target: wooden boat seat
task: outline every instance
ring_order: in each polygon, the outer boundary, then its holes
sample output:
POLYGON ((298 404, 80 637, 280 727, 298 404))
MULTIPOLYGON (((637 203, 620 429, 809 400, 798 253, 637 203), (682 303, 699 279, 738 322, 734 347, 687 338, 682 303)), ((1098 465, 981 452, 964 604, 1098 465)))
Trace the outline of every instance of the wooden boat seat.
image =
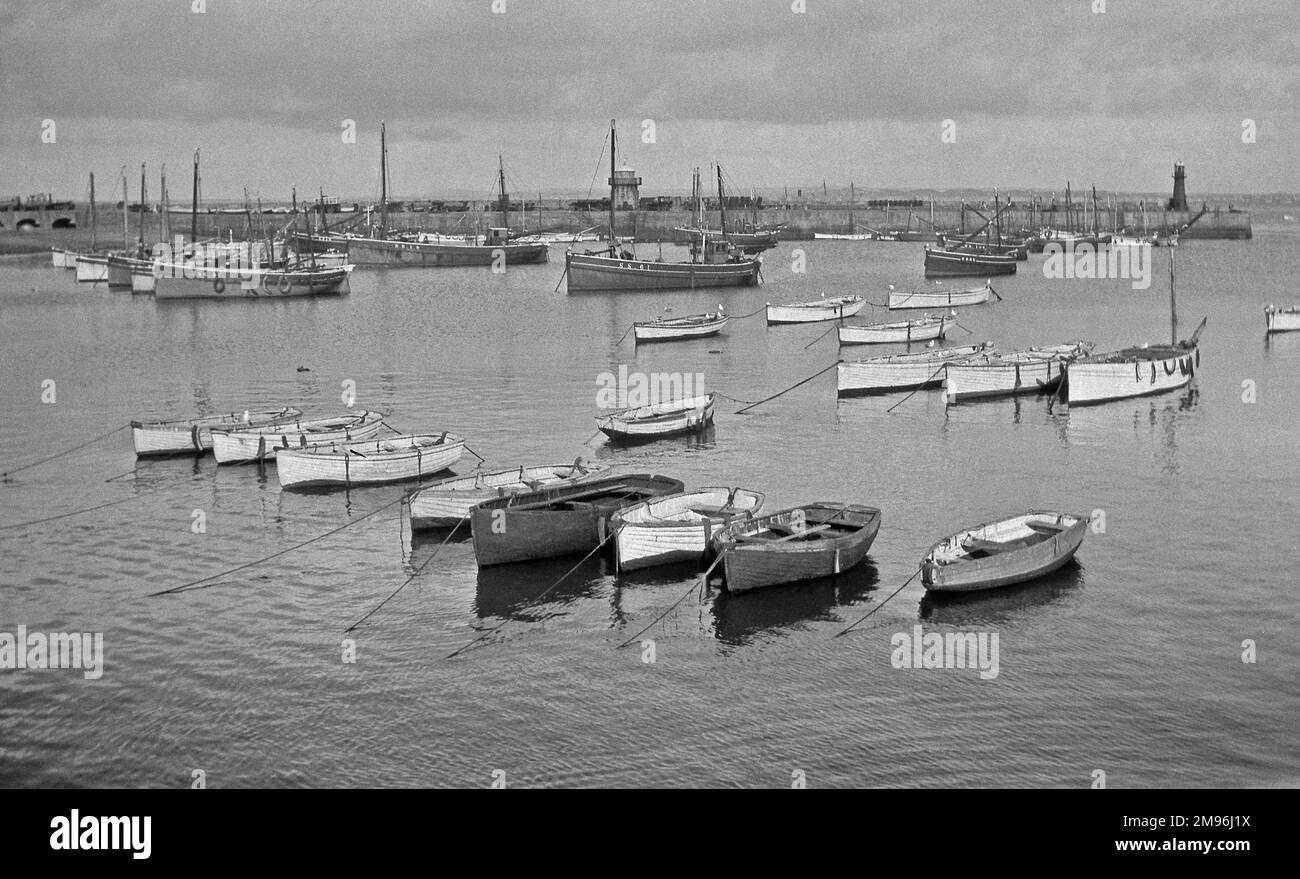
POLYGON ((1019 550, 1040 543, 1056 532, 1039 533, 1008 541, 991 541, 970 537, 962 541, 962 549, 971 554, 980 553, 991 555, 1019 550))
POLYGON ((768 530, 774 533, 789 530, 783 537, 769 538, 758 535, 739 535, 734 538, 739 542, 771 544, 804 538, 820 538, 820 532, 832 529, 830 525, 820 525, 811 527, 801 531, 794 531, 781 526, 769 525, 768 530))
POLYGON ((720 506, 704 505, 692 506, 688 508, 691 512, 708 517, 716 517, 726 515, 736 509, 730 504, 720 506))

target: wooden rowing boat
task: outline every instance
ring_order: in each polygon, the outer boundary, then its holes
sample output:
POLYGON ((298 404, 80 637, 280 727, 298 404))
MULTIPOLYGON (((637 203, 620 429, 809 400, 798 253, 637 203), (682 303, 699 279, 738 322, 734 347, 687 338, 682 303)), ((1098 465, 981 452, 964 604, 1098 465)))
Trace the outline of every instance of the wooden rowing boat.
POLYGON ((867 344, 906 343, 936 339, 943 339, 955 318, 944 315, 937 317, 928 316, 919 319, 908 321, 859 325, 843 325, 838 328, 838 339, 841 346, 867 344))
POLYGON ((895 291, 891 286, 887 307, 892 310, 931 308, 950 308, 987 303, 995 293, 988 282, 982 287, 959 290, 941 290, 895 291))
POLYGON ((416 480, 444 471, 457 462, 464 452, 465 439, 444 431, 440 434, 402 435, 362 441, 346 441, 276 451, 277 477, 282 488, 379 484, 416 480))
POLYGON ((1288 331, 1300 331, 1300 306, 1295 306, 1288 308, 1275 308, 1271 304, 1265 307, 1267 333, 1272 333, 1288 331))
POLYGON ((652 321, 634 323, 633 328, 634 340, 638 343, 674 340, 711 336, 719 333, 726 325, 729 319, 720 305, 717 312, 670 318, 662 318, 652 321))
POLYGON ((301 410, 290 406, 274 410, 237 412, 186 419, 159 421, 131 421, 135 454, 140 457, 158 455, 193 454, 200 455, 213 448, 212 428, 237 427, 247 429, 290 422, 302 416, 301 410))
POLYGON ((1047 393, 1055 390, 1064 377, 1068 364, 1091 353, 1095 346, 1093 342, 1078 341, 1054 346, 1035 347, 1023 351, 983 355, 964 362, 946 364, 944 382, 947 402, 951 405, 976 400, 1018 395, 1047 393))
POLYGON ((866 304, 865 298, 854 295, 850 295, 774 306, 768 302, 766 309, 767 324, 782 324, 815 322, 837 320, 857 314, 866 304))
POLYGON ((714 540, 714 547, 723 558, 726 587, 731 593, 740 593, 763 587, 836 575, 853 567, 864 559, 881 526, 881 510, 872 507, 830 502, 817 502, 733 523, 719 532, 714 540))
POLYGON ((841 397, 872 395, 939 387, 943 385, 944 368, 949 364, 961 363, 981 355, 995 352, 991 343, 985 342, 980 344, 950 348, 938 348, 910 354, 898 354, 853 361, 841 361, 837 368, 837 395, 841 397))
POLYGON ((626 443, 650 441, 675 435, 701 431, 711 424, 714 416, 714 393, 708 393, 683 399, 618 410, 606 415, 596 416, 597 428, 613 440, 626 443))
POLYGON ((407 497, 412 531, 451 528, 466 520, 472 507, 487 500, 523 491, 533 491, 543 486, 560 485, 597 477, 606 470, 605 465, 586 463, 580 458, 569 464, 537 465, 487 471, 479 470, 472 474, 435 481, 413 492, 407 497))
POLYGON ((1137 346, 1078 359, 1067 366, 1066 398, 1070 406, 1090 405, 1109 401, 1163 393, 1179 389, 1189 384, 1199 366, 1199 350, 1195 343, 1184 342, 1177 346, 1163 345, 1137 346))
POLYGON ((75 260, 76 281, 80 283, 106 283, 108 279, 108 255, 100 253, 81 253, 76 255, 75 260))
POLYGON ((953 251, 927 247, 925 251, 925 278, 1002 275, 1016 274, 1017 266, 1017 257, 1013 254, 1002 255, 953 251))
POLYGON ((764 494, 742 488, 707 487, 648 500, 623 509, 612 516, 610 526, 613 533, 618 570, 624 571, 704 558, 715 534, 738 518, 751 518, 763 506, 764 494))
POLYGON ((471 531, 477 563, 479 567, 553 557, 593 550, 606 540, 610 516, 621 509, 648 499, 684 491, 684 483, 672 478, 647 474, 630 474, 549 487, 485 501, 470 510, 471 531))
POLYGON ((252 267, 200 266, 158 263, 152 270, 155 277, 154 292, 157 300, 188 299, 236 299, 298 297, 348 292, 348 280, 353 266, 286 269, 270 270, 252 267))
POLYGON ((326 418, 289 421, 255 428, 235 427, 219 427, 212 430, 212 443, 215 460, 219 464, 232 464, 256 461, 274 461, 276 450, 328 443, 366 440, 378 434, 383 422, 384 414, 379 412, 363 411, 326 418))
POLYGON ((1048 511, 1031 511, 1025 514, 965 529, 936 543, 921 561, 922 581, 927 590, 939 592, 964 592, 981 590, 1028 581, 1059 569, 1073 558, 1087 532, 1089 517, 1048 511))

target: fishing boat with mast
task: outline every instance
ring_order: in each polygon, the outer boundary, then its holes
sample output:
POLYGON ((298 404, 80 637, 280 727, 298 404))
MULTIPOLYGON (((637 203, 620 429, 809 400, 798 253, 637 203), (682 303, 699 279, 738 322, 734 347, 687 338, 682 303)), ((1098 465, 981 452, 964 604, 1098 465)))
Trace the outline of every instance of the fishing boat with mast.
POLYGON ((688 262, 638 259, 632 249, 620 249, 616 223, 616 122, 610 121, 610 161, 609 246, 606 251, 581 253, 566 251, 564 276, 568 292, 656 290, 755 285, 760 281, 761 258, 743 255, 729 240, 726 230, 726 205, 720 168, 718 178, 722 230, 716 238, 703 233, 699 252, 688 262))
POLYGON ((855 220, 855 191, 854 184, 850 182, 850 195, 847 227, 849 231, 829 233, 814 232, 814 239, 829 240, 841 240, 856 241, 873 240, 877 239, 877 233, 871 230, 861 232, 855 220))
MULTIPOLYGON (((718 238, 723 236, 724 229, 708 229, 704 217, 703 190, 699 167, 693 171, 692 186, 692 202, 696 208, 696 219, 694 227, 676 227, 674 231, 691 236, 691 247, 693 252, 701 250, 709 238, 718 238)), ((753 255, 776 247, 778 242, 778 230, 754 226, 748 229, 733 228, 726 231, 726 238, 744 254, 753 255)))
POLYGON ((1175 292, 1175 267, 1172 249, 1170 255, 1170 291, 1171 341, 1169 345, 1141 345, 1078 359, 1066 367, 1065 398, 1072 407, 1169 392, 1184 387, 1190 383, 1200 363, 1198 340, 1208 320, 1204 317, 1189 339, 1179 340, 1175 292))
POLYGON ((97 230, 97 216, 95 190, 95 177, 92 171, 89 176, 89 210, 91 225, 90 251, 77 253, 73 256, 77 282, 95 284, 108 281, 108 255, 98 251, 97 230))
POLYGON ((511 241, 509 227, 509 203, 505 190, 503 162, 499 159, 501 226, 488 228, 484 234, 461 240, 442 240, 419 235, 396 235, 388 228, 389 212, 389 171, 385 126, 381 122, 381 190, 379 227, 369 236, 348 236, 327 239, 332 247, 345 246, 348 262, 358 266, 413 267, 482 266, 545 263, 549 258, 549 249, 545 243, 522 244, 511 241))

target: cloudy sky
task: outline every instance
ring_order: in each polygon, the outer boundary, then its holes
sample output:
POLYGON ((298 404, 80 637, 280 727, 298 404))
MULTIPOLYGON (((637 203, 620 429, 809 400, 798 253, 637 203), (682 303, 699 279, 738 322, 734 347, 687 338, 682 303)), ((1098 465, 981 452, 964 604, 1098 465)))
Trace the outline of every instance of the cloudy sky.
POLYGON ((396 197, 490 193, 502 153, 513 190, 584 193, 607 174, 596 167, 610 118, 620 123, 620 154, 645 178, 644 193, 686 191, 691 167, 719 160, 742 188, 842 187, 1063 189, 1064 181, 1122 192, 1166 192, 1175 159, 1189 165, 1189 193, 1300 191, 1300 38, 1293 0, 1192 3, 1163 0, 1093 0, 802 0, 736 0, 122 0, 69 3, 0 1, 0 197, 52 190, 58 198, 85 198, 87 172, 95 171, 103 200, 126 165, 134 182, 144 161, 152 181, 166 161, 174 201, 187 201, 192 149, 202 149, 204 199, 238 198, 244 188, 269 200, 287 200, 290 187, 365 198, 378 192, 378 122, 386 119, 396 197), (343 143, 343 123, 355 119, 356 143, 343 143), (943 143, 945 120, 953 120, 956 143, 943 143), (1255 143, 1243 143, 1244 120, 1253 120, 1255 143), (654 122, 654 143, 643 142, 644 119, 654 122), (52 119, 54 143, 42 141, 52 119))

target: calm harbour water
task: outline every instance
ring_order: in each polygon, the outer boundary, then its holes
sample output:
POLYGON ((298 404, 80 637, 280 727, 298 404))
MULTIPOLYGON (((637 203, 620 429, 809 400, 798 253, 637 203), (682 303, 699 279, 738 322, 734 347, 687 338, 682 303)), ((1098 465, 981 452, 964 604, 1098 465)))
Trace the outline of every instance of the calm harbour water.
MULTIPOLYGON (((833 371, 741 417, 723 400, 712 436, 620 449, 592 437, 598 375, 608 371, 704 373, 707 389, 756 401, 834 362, 834 333, 809 346, 829 325, 766 328, 761 314, 732 323, 720 338, 644 347, 615 343, 634 319, 711 310, 720 301, 736 316, 772 303, 856 292, 881 303, 888 284, 920 286, 921 244, 792 241, 765 255, 765 286, 709 293, 567 295, 555 289, 563 262, 508 270, 357 270, 349 297, 271 302, 169 302, 81 285, 43 260, 0 263, 1 469, 16 467, 138 419, 295 404, 311 415, 339 412, 342 381, 356 381, 358 407, 383 409, 403 431, 455 430, 494 466, 593 459, 703 484, 743 485, 766 492, 770 510, 807 500, 849 500, 883 508, 883 526, 866 564, 834 581, 731 597, 715 589, 687 599, 651 632, 657 661, 645 664, 640 645, 615 649, 692 586, 691 568, 654 569, 617 580, 604 559, 592 560, 537 602, 574 559, 477 572, 470 543, 411 536, 394 507, 308 547, 178 596, 145 596, 303 542, 400 497, 403 487, 292 495, 250 467, 217 469, 211 457, 136 464, 127 430, 0 486, 0 527, 131 497, 128 503, 26 529, 0 530, 0 631, 104 632, 104 677, 87 682, 78 671, 0 671, 0 786, 186 786, 199 768, 210 786, 487 786, 502 769, 510 786, 788 786, 797 769, 811 786, 1088 786, 1100 768, 1110 787, 1300 785, 1296 556, 1300 333, 1264 340, 1263 304, 1292 304, 1300 277, 1300 232, 1291 225, 1257 228, 1254 242, 1192 241, 1177 251, 1180 327, 1185 335, 1206 314, 1201 367, 1190 391, 1072 411, 1032 398, 946 408, 939 392, 921 392, 888 414, 901 395, 836 401, 833 371), (958 528, 1034 507, 1106 512, 1106 532, 1086 538, 1076 564, 1045 581, 954 601, 931 601, 915 581, 849 637, 832 638, 909 578, 929 544, 958 528), (1000 675, 983 681, 974 670, 897 670, 890 665, 890 637, 919 623, 928 630, 999 633, 1000 675), (421 574, 355 633, 343 633, 436 552, 421 574), (445 655, 505 620, 499 632, 453 660, 445 655), (341 662, 343 638, 356 639, 357 662, 341 662), (43 380, 56 380, 57 403, 41 404, 43 380), (807 252, 807 273, 791 272, 793 249, 807 252), (1258 644, 1258 662, 1241 662, 1243 639, 1258 644), (207 533, 192 533, 192 511, 204 510, 207 533), (1241 400, 1248 379, 1258 402, 1241 400)), ((1136 292, 1128 281, 1044 280, 1037 255, 995 286, 1005 301, 959 311, 972 340, 993 340, 1004 350, 1085 337, 1106 349, 1169 338, 1167 253, 1157 251, 1151 289, 1136 292)), ((875 345, 859 356, 903 350, 875 345)))

